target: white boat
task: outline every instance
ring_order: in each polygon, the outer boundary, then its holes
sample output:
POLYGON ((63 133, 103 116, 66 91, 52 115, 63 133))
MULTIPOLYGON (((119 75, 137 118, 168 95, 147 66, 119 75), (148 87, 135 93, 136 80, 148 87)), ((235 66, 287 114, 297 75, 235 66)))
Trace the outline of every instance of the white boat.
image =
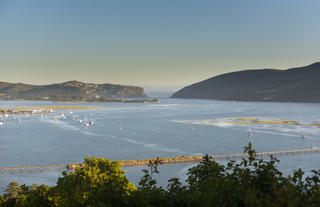
POLYGON ((87 127, 91 125, 88 123, 84 123, 84 127, 87 127))
POLYGON ((4 122, 2 120, 0 123, 0 126, 4 125, 4 122))

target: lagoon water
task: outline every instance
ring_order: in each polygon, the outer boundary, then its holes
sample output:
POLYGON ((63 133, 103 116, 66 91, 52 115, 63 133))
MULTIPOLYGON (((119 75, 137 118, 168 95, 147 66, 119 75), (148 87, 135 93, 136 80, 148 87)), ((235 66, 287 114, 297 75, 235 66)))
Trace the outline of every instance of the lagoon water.
MULTIPOLYGON (((317 125, 320 121, 320 104, 302 103, 272 103, 250 102, 236 102, 205 100, 177 99, 168 99, 162 98, 159 103, 136 104, 120 103, 61 103, 29 101, 18 102, 12 101, 1 101, 0 106, 33 106, 37 105, 86 106, 96 106, 101 108, 88 110, 56 110, 56 114, 49 114, 47 118, 40 115, 15 115, 15 120, 9 118, 5 124, 0 127, 0 167, 77 163, 82 162, 85 156, 92 156, 103 157, 115 160, 142 159, 146 158, 200 155, 209 154, 221 154, 238 153, 243 151, 242 147, 252 142, 255 149, 260 152, 267 151, 297 149, 315 147, 320 147, 320 129, 317 125), (79 120, 95 121, 93 125, 85 128, 79 120), (295 125, 279 124, 272 121, 297 121, 295 125), (251 123, 252 119, 265 122, 257 124, 251 123), (60 117, 61 113, 66 114, 66 120, 60 117), (253 136, 248 136, 248 130, 253 131, 253 136), (302 139, 302 135, 306 135, 308 139, 302 139), (22 122, 17 121, 19 116, 22 122)), ((20 172, 0 174, 0 189, 2 193, 8 183, 14 181, 29 185, 33 183, 54 185, 61 174, 62 169, 54 169, 50 171, 38 172, 20 172)), ((320 169, 319 153, 311 153, 277 157, 281 160, 279 168, 286 173, 290 173, 295 169, 301 168, 308 172, 313 169, 320 169)), ((185 181, 188 168, 196 165, 196 163, 160 165, 160 173, 157 177, 159 184, 166 186, 166 181, 173 176, 185 181)), ((146 167, 139 166, 124 168, 130 181, 137 184, 142 175, 141 170, 146 167)))

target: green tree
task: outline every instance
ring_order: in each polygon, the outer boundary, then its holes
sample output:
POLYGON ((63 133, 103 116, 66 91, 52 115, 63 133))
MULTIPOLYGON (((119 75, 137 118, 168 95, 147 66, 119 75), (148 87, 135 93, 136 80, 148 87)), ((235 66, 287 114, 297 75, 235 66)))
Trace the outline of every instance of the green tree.
POLYGON ((5 200, 5 199, 1 194, 0 197, 0 206, 2 206, 4 204, 5 200))
POLYGON ((129 195, 132 191, 136 190, 135 186, 124 176, 125 172, 120 167, 120 162, 102 158, 95 158, 85 157, 84 168, 76 168, 74 172, 63 172, 63 177, 58 179, 57 186, 52 189, 54 193, 53 198, 59 205, 64 206, 106 206, 104 205, 122 206, 126 204, 125 197, 129 195))
POLYGON ((152 206, 165 206, 166 202, 165 193, 164 189, 160 186, 157 186, 157 182, 154 178, 154 174, 159 174, 158 165, 162 163, 161 162, 158 157, 156 160, 150 160, 148 165, 148 169, 143 169, 144 176, 140 179, 139 186, 137 191, 133 192, 129 199, 129 202, 130 206, 138 207, 143 206, 151 207, 152 206))
POLYGON ((20 186, 21 191, 20 191, 18 196, 16 200, 16 206, 31 207, 53 206, 54 206, 54 203, 50 194, 50 187, 45 185, 40 185, 34 184, 30 186, 24 185, 20 186))
POLYGON ((21 189, 18 182, 12 182, 7 186, 6 191, 5 198, 10 199, 15 199, 17 198, 19 193, 21 190, 21 189))

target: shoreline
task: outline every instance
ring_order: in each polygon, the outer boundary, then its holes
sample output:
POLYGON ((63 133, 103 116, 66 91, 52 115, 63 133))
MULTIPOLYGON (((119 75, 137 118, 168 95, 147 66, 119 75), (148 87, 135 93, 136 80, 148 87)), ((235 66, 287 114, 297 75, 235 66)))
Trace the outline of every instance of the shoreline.
POLYGON ((105 98, 107 99, 102 98, 104 99, 96 99, 78 100, 59 100, 41 99, 4 99, 0 100, 1 101, 49 101, 59 103, 99 103, 160 103, 160 100, 158 99, 113 99, 105 98))
POLYGON ((73 110, 79 110, 84 109, 82 110, 91 109, 100 109, 100 107, 79 106, 10 106, 8 107, 0 107, 0 114, 50 114, 55 113, 55 109, 57 109, 64 110, 62 109, 68 110, 72 109, 73 110))

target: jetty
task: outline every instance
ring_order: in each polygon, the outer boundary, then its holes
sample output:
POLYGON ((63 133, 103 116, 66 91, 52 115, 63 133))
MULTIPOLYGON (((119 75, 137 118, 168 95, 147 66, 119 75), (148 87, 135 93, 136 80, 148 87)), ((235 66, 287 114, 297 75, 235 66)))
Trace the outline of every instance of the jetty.
MULTIPOLYGON (((179 157, 155 158, 150 159, 132 160, 120 160, 121 167, 139 166, 148 165, 151 161, 159 160, 161 164, 172 164, 177 163, 194 162, 198 162, 203 160, 203 156, 181 156, 179 157)), ((80 168, 86 166, 82 163, 73 163, 69 164, 55 164, 49 165, 27 166, 5 167, 0 167, 0 173, 3 174, 6 172, 11 171, 11 173, 28 171, 32 172, 32 169, 39 169, 40 172, 45 171, 51 168, 64 168, 70 170, 80 167, 80 168)), ((259 157, 275 155, 292 155, 302 153, 313 153, 320 152, 320 147, 312 147, 310 148, 302 149, 288 150, 284 150, 264 152, 257 152, 255 156, 259 157)), ((248 153, 237 153, 233 154, 211 155, 208 156, 215 160, 236 159, 244 159, 248 157, 248 153)))

